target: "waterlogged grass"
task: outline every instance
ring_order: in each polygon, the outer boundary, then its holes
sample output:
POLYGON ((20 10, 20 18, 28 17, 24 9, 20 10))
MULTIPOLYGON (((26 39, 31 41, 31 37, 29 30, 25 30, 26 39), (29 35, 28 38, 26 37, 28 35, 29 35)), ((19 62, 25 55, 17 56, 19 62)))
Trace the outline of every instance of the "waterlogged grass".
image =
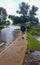
POLYGON ((39 50, 40 52, 40 42, 38 41, 34 38, 33 37, 30 33, 31 32, 27 32, 28 38, 28 48, 30 51, 39 50))

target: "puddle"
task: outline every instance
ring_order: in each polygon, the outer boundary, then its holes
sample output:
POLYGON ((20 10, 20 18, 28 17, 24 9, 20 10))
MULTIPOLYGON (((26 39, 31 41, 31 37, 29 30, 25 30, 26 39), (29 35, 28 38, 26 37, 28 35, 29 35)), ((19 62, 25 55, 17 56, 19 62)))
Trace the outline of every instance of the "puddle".
POLYGON ((40 51, 33 51, 35 52, 31 52, 31 56, 32 55, 34 59, 40 59, 40 51))
POLYGON ((25 55, 23 63, 23 65, 40 65, 40 51, 36 51, 30 52, 29 50, 27 54, 25 54, 25 55))
POLYGON ((31 62, 27 65, 40 65, 36 62, 31 62))
POLYGON ((39 41, 40 41, 40 36, 32 36, 35 38, 39 41))

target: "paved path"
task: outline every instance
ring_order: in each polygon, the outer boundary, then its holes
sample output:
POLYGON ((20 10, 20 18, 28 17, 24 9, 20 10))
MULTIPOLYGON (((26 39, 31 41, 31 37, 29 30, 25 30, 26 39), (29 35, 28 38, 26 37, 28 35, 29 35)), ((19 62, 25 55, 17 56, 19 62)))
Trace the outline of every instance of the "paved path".
POLYGON ((1 53, 0 54, 0 65, 22 65, 24 58, 27 46, 26 34, 24 34, 24 38, 26 39, 22 39, 22 36, 21 35, 17 37, 17 39, 13 42, 12 43, 8 48, 1 53))

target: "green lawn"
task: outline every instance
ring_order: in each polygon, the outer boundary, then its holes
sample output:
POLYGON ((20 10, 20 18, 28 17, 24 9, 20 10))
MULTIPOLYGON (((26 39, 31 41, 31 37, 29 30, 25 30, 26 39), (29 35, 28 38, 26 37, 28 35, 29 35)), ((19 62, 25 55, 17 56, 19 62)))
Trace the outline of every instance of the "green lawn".
POLYGON ((34 38, 32 36, 29 32, 27 32, 28 38, 28 48, 30 51, 39 50, 40 50, 40 42, 38 41, 34 38))

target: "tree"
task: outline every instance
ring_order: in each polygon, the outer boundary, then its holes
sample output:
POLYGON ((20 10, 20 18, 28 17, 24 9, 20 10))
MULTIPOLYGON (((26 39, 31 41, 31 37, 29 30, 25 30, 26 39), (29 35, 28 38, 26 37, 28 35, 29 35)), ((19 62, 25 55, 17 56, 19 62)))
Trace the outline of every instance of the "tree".
POLYGON ((4 22, 4 26, 5 24, 6 26, 10 25, 10 21, 8 20, 4 22))
POLYGON ((27 16, 29 8, 29 5, 24 3, 23 1, 19 6, 20 11, 17 11, 17 13, 24 15, 22 16, 27 16))
POLYGON ((9 17, 13 22, 13 24, 18 24, 20 21, 20 17, 11 15, 9 15, 9 17))
POLYGON ((2 7, 0 7, 0 16, 2 14, 4 20, 6 20, 7 16, 7 14, 6 9, 5 9, 2 7))
POLYGON ((34 4, 29 12, 29 8, 30 6, 24 2, 23 2, 19 5, 19 9, 21 10, 17 10, 17 13, 22 15, 20 17, 11 15, 9 15, 9 17, 13 22, 13 24, 19 24, 17 23, 21 24, 24 23, 29 22, 33 24, 33 23, 37 22, 35 23, 38 23, 38 18, 37 18, 34 16, 38 14, 36 13, 38 9, 39 8, 34 6, 34 4), (31 21, 32 22, 30 22, 30 21, 31 21))
POLYGON ((21 9, 16 11, 18 12, 16 13, 21 14, 20 19, 20 23, 23 24, 21 23, 26 23, 27 22, 29 18, 28 13, 30 5, 29 7, 28 3, 26 4, 25 2, 21 2, 23 3, 19 4, 19 9, 21 9))
POLYGON ((7 14, 6 10, 2 7, 0 7, 0 30, 2 28, 4 27, 2 27, 7 17, 7 14))
POLYGON ((31 25, 36 24, 39 22, 38 18, 35 17, 36 14, 37 16, 38 7, 37 7, 33 5, 30 11, 29 12, 29 20, 31 25))
POLYGON ((34 16, 38 14, 36 12, 38 11, 38 7, 37 7, 33 5, 32 8, 29 13, 30 16, 34 16))
POLYGON ((13 21, 15 17, 16 16, 10 15, 7 17, 13 21))
POLYGON ((4 27, 4 23, 7 17, 7 13, 5 9, 2 7, 0 7, 0 40, 1 38, 1 29, 5 28, 4 27))
POLYGON ((25 24, 28 20, 29 22, 29 16, 22 16, 18 17, 18 16, 9 15, 9 17, 13 22, 13 24, 20 24, 24 23, 25 24))
POLYGON ((28 15, 29 5, 24 3, 23 1, 19 6, 20 11, 17 10, 18 15, 19 14, 22 14, 20 17, 11 15, 9 15, 9 17, 13 22, 13 24, 19 24, 17 23, 21 24, 27 22, 29 18, 30 17, 26 15, 28 15))

